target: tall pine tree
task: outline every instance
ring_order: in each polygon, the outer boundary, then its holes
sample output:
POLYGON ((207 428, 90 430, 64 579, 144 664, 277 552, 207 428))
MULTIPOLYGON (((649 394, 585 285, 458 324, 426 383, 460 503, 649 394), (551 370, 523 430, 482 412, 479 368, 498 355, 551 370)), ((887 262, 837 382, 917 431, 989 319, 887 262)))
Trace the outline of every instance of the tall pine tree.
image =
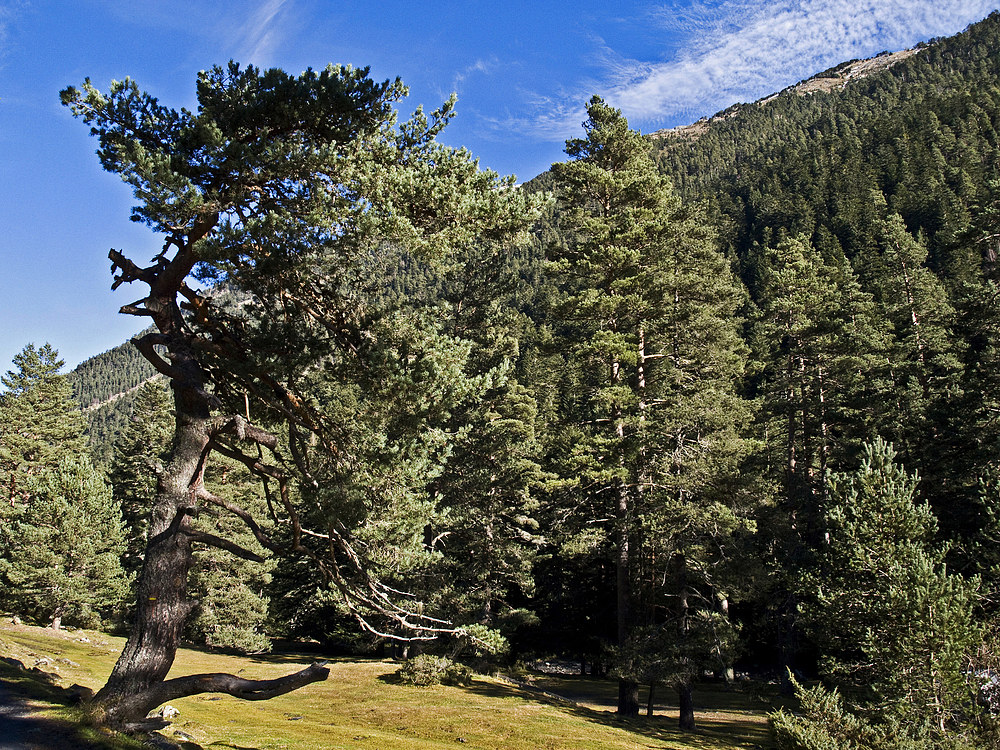
MULTIPOLYGON (((735 384, 743 375, 745 354, 735 313, 743 297, 701 216, 684 209, 650 159, 648 143, 628 126, 621 113, 596 97, 589 102, 584 138, 566 142, 571 161, 553 166, 568 242, 550 247, 551 272, 560 280, 564 297, 557 312, 560 336, 580 374, 582 391, 566 410, 568 451, 560 467, 567 492, 592 520, 607 517, 616 570, 618 648, 627 651, 640 624, 656 620, 668 600, 674 640, 683 641, 690 632, 696 590, 702 590, 691 555, 703 562, 705 549, 695 538, 715 527, 722 536, 732 531, 728 524, 713 524, 724 505, 725 485, 745 450, 740 432, 749 417, 748 405, 736 395, 735 384), (670 582, 665 592, 643 583, 666 578, 670 582)), ((618 712, 638 713, 637 673, 621 667, 618 712)), ((677 681, 683 706, 681 723, 686 729, 694 726, 690 679, 682 675, 677 681)))
POLYGON ((6 390, 0 395, 0 478, 8 504, 13 504, 18 494, 24 492, 27 477, 36 475, 45 467, 54 467, 62 456, 81 454, 86 451, 85 419, 72 399, 72 389, 65 376, 59 373, 64 363, 49 343, 39 347, 29 344, 12 359, 17 370, 8 371, 0 380, 6 390))

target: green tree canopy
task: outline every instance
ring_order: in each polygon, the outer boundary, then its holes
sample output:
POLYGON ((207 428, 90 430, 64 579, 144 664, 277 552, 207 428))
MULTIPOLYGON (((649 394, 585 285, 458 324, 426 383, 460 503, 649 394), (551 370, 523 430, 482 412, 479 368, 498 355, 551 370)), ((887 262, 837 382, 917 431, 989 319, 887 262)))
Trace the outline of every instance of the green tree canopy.
MULTIPOLYGON (((403 626, 438 630, 445 626, 397 604, 394 591, 375 576, 386 547, 364 545, 364 525, 398 517, 390 510, 433 472, 445 436, 436 424, 475 384, 448 376, 460 371, 469 347, 443 332, 432 314, 384 308, 385 270, 412 257, 436 259, 474 243, 506 240, 530 221, 538 202, 492 172, 482 171, 466 151, 443 146, 435 139, 452 116, 454 101, 399 123, 394 108, 407 91, 398 80, 376 83, 365 70, 333 66, 296 75, 230 64, 198 74, 198 111, 168 109, 130 80, 113 83, 107 96, 89 84, 62 92, 63 103, 93 128, 101 164, 133 186, 138 202, 132 216, 165 236, 163 251, 145 268, 112 249, 116 286, 138 282, 149 290, 122 312, 150 318, 156 331, 137 340, 138 349, 172 382, 176 430, 154 500, 135 626, 109 682, 96 698, 105 721, 119 726, 141 720, 153 705, 180 695, 230 687, 221 680, 164 681, 191 605, 185 593, 193 543, 208 544, 249 559, 260 559, 256 552, 193 524, 196 508, 204 502, 240 518, 264 547, 277 554, 304 555, 359 615, 376 612, 403 626), (207 489, 202 474, 214 451, 243 464, 268 486, 273 535, 246 508, 207 489), (188 283, 191 276, 225 285, 231 295, 226 302, 188 283), (372 513, 378 502, 390 506, 389 513, 372 513)), ((279 693, 326 676, 320 665, 283 680, 279 693)))
POLYGON ((64 456, 86 452, 85 421, 71 395, 71 387, 60 371, 64 363, 49 343, 39 347, 29 344, 12 359, 16 369, 7 372, 0 380, 5 389, 0 395, 0 478, 3 482, 4 493, 10 503, 28 488, 22 485, 26 478, 56 464, 64 456))
POLYGON ((27 499, 4 519, 1 542, 5 550, 0 562, 4 604, 13 611, 41 622, 52 622, 56 628, 62 623, 84 627, 97 627, 118 617, 130 584, 120 562, 125 544, 125 532, 120 509, 103 477, 92 465, 86 456, 62 456, 55 465, 45 467, 30 479, 26 489, 27 499))
POLYGON ((857 706, 886 719, 894 716, 916 736, 925 731, 945 735, 963 712, 963 703, 972 699, 966 685, 968 657, 982 636, 973 616, 979 581, 949 574, 943 563, 943 551, 933 543, 936 522, 927 504, 916 500, 917 476, 908 474, 897 462, 894 449, 878 438, 866 446, 861 464, 855 473, 836 475, 831 480, 831 506, 828 513, 829 543, 824 547, 819 569, 813 578, 808 615, 823 654, 823 672, 857 706))

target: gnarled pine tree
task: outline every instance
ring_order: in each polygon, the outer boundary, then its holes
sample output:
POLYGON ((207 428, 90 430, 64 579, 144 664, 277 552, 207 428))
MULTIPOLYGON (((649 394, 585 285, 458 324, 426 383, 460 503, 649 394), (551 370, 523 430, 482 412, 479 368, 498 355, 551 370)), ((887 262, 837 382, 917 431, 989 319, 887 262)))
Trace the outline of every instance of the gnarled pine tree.
MULTIPOLYGON (((377 293, 379 259, 405 252, 429 258, 484 238, 501 240, 520 228, 533 211, 511 181, 480 169, 467 152, 441 146, 435 139, 452 114, 452 100, 428 117, 419 110, 408 121, 397 123, 393 105, 407 93, 400 81, 373 82, 366 71, 334 66, 297 75, 231 64, 198 74, 198 111, 168 109, 130 80, 113 83, 107 96, 90 84, 65 90, 61 98, 98 138, 100 163, 132 186, 138 201, 132 216, 165 237, 163 249, 146 267, 112 249, 113 288, 138 282, 148 288, 136 302, 122 306, 122 313, 148 317, 156 330, 136 340, 137 347, 171 383, 176 422, 172 447, 158 480, 133 629, 108 682, 95 698, 98 719, 113 727, 138 727, 150 709, 165 701, 203 692, 224 692, 246 699, 267 699, 328 676, 322 663, 273 681, 250 681, 227 675, 198 675, 165 680, 192 604, 185 592, 194 543, 213 545, 249 559, 258 556, 231 541, 197 530, 191 521, 206 502, 242 518, 262 546, 278 554, 305 554, 358 613, 376 613, 422 633, 445 629, 448 625, 411 611, 370 570, 345 521, 331 512, 322 529, 304 528, 298 491, 319 486, 312 459, 320 449, 328 461, 351 461, 341 450, 344 412, 309 391, 327 362, 354 359, 360 372, 377 335, 368 293, 377 293), (206 466, 215 452, 241 462, 266 483, 274 533, 236 503, 209 493, 202 482, 206 466), (189 279, 210 279, 235 291, 235 301, 224 307, 189 279), (321 539, 325 555, 303 541, 321 539)), ((397 350, 403 366, 412 360, 397 350)))

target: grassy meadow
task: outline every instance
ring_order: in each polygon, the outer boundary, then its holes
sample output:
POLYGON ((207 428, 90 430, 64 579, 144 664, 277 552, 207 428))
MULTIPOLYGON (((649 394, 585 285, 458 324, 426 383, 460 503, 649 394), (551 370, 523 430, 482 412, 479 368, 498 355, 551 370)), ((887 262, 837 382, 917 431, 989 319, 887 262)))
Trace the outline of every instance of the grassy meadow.
MULTIPOLYGON (((696 694, 699 730, 685 734, 676 730, 677 708, 657 703, 655 717, 621 720, 612 712, 618 689, 612 680, 540 675, 533 679, 534 691, 495 678, 476 677, 470 687, 412 687, 398 684, 394 676, 399 664, 386 660, 332 659, 329 680, 268 701, 247 702, 223 695, 194 696, 171 703, 181 713, 163 734, 189 743, 188 748, 228 748, 232 750, 328 750, 338 748, 390 750, 427 750, 443 748, 490 750, 633 750, 645 749, 718 750, 771 747, 766 718, 770 705, 741 691, 712 686, 700 687, 696 694)), ((0 686, 10 692, 29 693, 44 718, 62 726, 62 731, 81 720, 80 710, 66 707, 62 689, 75 683, 96 689, 102 685, 122 645, 122 639, 88 631, 62 631, 12 624, 7 619, 0 627, 0 656, 17 659, 30 668, 43 658, 40 669, 54 676, 50 679, 0 663, 0 686)), ((252 679, 277 677, 311 662, 312 656, 281 654, 239 657, 186 649, 180 652, 170 676, 204 672, 228 672, 252 679)), ((83 730, 93 747, 134 748, 137 743, 99 736, 94 730, 83 730)), ((673 697, 668 690, 661 691, 665 700, 673 697)))

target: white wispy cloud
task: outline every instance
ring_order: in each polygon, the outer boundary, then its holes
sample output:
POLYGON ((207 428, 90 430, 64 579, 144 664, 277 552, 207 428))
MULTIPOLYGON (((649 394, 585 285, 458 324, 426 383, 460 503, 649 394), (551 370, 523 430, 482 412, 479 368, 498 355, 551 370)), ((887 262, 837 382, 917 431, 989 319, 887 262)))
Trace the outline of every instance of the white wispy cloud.
POLYGON ((499 60, 495 55, 488 59, 480 58, 455 74, 452 83, 452 90, 458 91, 466 80, 471 76, 478 74, 490 75, 499 65, 499 60))
POLYGON ((263 64, 272 57, 277 47, 284 39, 281 23, 283 11, 287 11, 291 4, 290 0, 264 0, 257 7, 235 31, 232 40, 235 58, 247 63, 263 64))
POLYGON ((537 138, 562 138, 578 134, 584 115, 583 105, 591 93, 598 93, 625 113, 633 126, 650 129, 711 114, 735 102, 755 100, 842 61, 908 47, 922 39, 953 34, 999 7, 995 0, 779 0, 763 3, 753 0, 698 0, 681 8, 674 4, 663 4, 653 9, 649 18, 663 28, 664 34, 685 41, 685 51, 669 60, 638 60, 600 43, 594 44, 604 72, 601 78, 578 82, 573 91, 535 99, 538 115, 505 123, 537 138))
POLYGON ((973 21, 982 18, 997 6, 995 0, 898 0, 890 4, 879 0, 804 0, 777 2, 764 6, 744 1, 723 4, 717 17, 704 18, 699 43, 676 61, 652 64, 633 60, 631 80, 617 82, 605 91, 607 98, 637 120, 653 123, 692 112, 706 105, 756 99, 846 59, 868 56, 884 49, 899 49, 912 45, 917 39, 954 33, 973 21))

